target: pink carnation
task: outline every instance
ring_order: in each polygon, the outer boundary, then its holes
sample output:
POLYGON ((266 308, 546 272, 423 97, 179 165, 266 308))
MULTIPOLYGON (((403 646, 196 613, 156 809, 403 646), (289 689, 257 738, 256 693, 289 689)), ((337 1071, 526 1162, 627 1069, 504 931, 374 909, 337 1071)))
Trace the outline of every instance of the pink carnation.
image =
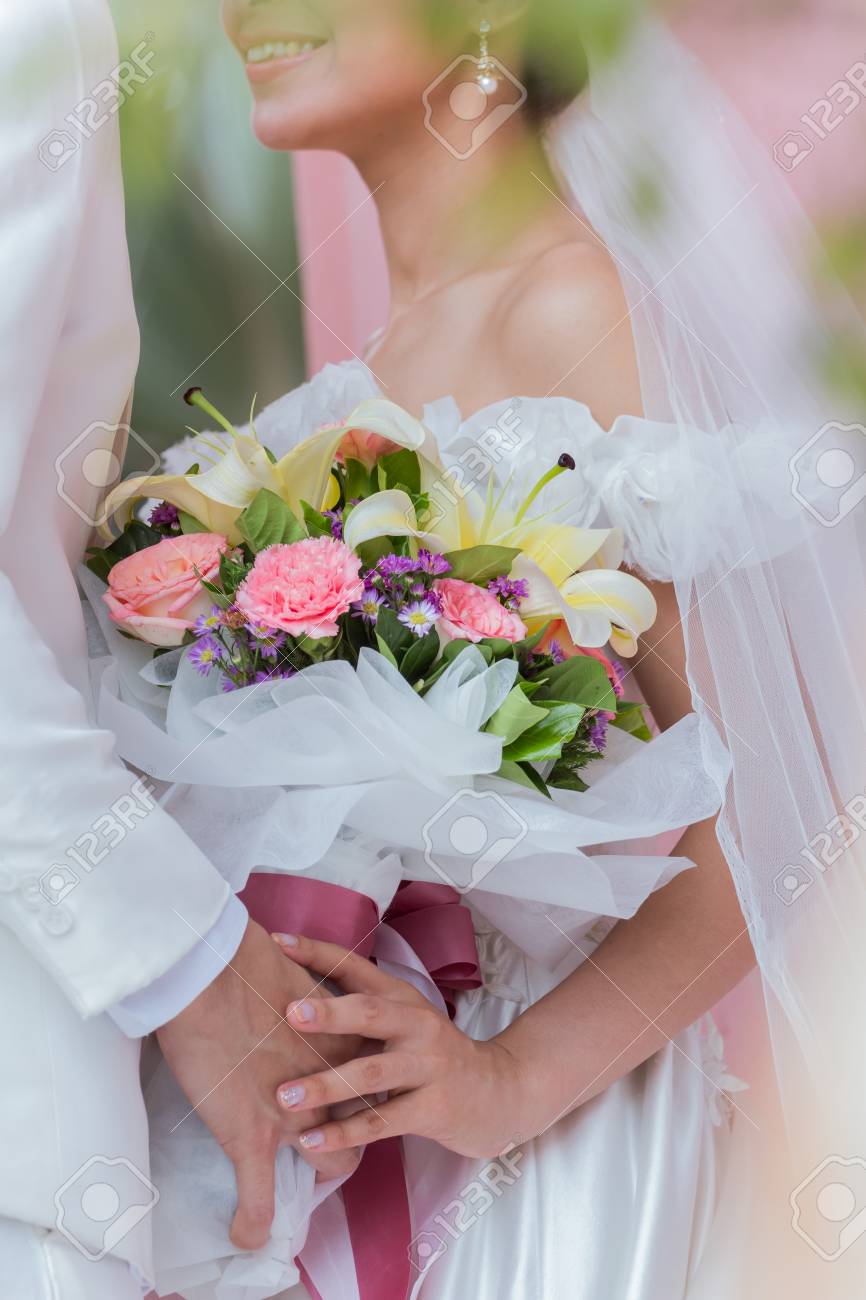
POLYGON ((228 546, 226 539, 219 534, 198 533, 166 538, 155 545, 141 550, 121 560, 112 567, 108 579, 109 589, 103 596, 112 619, 131 634, 155 646, 179 646, 198 617, 209 612, 213 604, 213 596, 202 587, 200 579, 212 581, 218 577, 220 557, 228 546))
POLYGON ((400 450, 400 445, 383 436, 363 429, 352 429, 343 437, 337 452, 337 459, 342 462, 349 458, 360 461, 368 470, 383 456, 400 450))
POLYGON ((236 604, 250 622, 285 631, 295 636, 308 636, 315 639, 336 635, 338 631, 337 621, 363 593, 364 585, 360 575, 360 560, 349 547, 334 538, 320 537, 268 547, 257 556, 254 566, 237 593, 236 604))
POLYGON ((442 604, 442 614, 436 627, 446 639, 464 639, 476 643, 487 637, 501 638, 512 642, 518 642, 527 636, 527 628, 517 613, 504 607, 493 593, 475 584, 456 579, 446 578, 434 583, 442 604))

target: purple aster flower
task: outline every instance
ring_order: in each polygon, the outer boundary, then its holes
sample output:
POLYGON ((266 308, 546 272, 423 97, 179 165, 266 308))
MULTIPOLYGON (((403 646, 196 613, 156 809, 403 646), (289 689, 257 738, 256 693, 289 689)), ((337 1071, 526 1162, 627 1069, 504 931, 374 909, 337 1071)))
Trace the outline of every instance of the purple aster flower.
POLYGON ((590 741, 597 751, 602 752, 605 747, 610 718, 607 713, 599 713, 593 720, 590 725, 589 734, 590 741))
POLYGON ((621 662, 615 659, 610 659, 611 667, 613 671, 612 675, 613 679, 611 683, 615 694, 618 698, 622 698, 624 694, 624 687, 621 679, 627 674, 621 662))
POLYGON ((428 596, 420 600, 413 601, 405 605, 397 615, 398 620, 416 636, 421 637, 425 636, 435 624, 440 615, 441 610, 437 603, 428 596))
POLYGON ((352 608, 355 617, 363 617, 366 622, 373 624, 377 621, 379 609, 385 602, 385 595, 375 587, 367 585, 361 598, 353 603, 352 608))
POLYGON ((419 548, 417 560, 417 565, 421 572, 427 575, 436 577, 443 576, 451 571, 451 565, 442 554, 431 552, 424 548, 419 548))
POLYGON ((200 675, 205 676, 225 657, 225 650, 222 644, 212 636, 203 636, 188 650, 188 658, 200 675))
POLYGON ((238 683, 224 673, 221 684, 221 689, 223 693, 230 693, 240 688, 239 687, 238 683))
POLYGON ((562 664, 565 660, 566 656, 559 642, 554 639, 549 642, 548 652, 555 665, 562 664))
POLYGON ((192 631, 195 636, 200 637, 209 635, 217 631, 224 624, 223 611, 219 606, 213 604, 209 614, 200 616, 195 622, 192 631))
POLYGON ((527 580, 511 580, 505 574, 488 582, 487 589, 499 599, 503 605, 510 609, 516 609, 520 601, 527 598, 529 594, 529 586, 527 580))
POLYGON ((176 529, 180 527, 179 511, 173 504, 163 501, 154 507, 150 514, 148 521, 151 527, 160 528, 176 529))
POLYGON ((419 565, 417 560, 408 556, 400 556, 392 553, 382 557, 378 562, 376 568, 380 575, 385 578, 392 578, 401 577, 409 573, 418 571, 419 565))

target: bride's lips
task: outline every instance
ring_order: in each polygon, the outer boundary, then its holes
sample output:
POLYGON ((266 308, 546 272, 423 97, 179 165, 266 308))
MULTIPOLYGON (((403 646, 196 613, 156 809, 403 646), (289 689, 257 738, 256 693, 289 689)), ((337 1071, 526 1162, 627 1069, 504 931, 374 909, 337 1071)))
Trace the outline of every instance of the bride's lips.
POLYGON ((293 68, 315 57, 329 42, 323 37, 296 33, 285 35, 252 36, 242 32, 238 44, 245 61, 247 75, 250 83, 257 84, 273 80, 293 68))

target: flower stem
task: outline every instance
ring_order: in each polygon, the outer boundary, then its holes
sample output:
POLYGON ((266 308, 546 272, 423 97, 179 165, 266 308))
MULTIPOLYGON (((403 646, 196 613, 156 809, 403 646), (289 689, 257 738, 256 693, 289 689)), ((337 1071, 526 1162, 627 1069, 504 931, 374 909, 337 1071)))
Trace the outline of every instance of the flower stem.
POLYGON ((574 468, 574 462, 569 463, 562 463, 567 459, 563 456, 558 464, 553 467, 542 476, 534 486, 519 509, 515 518, 515 527, 521 523, 528 510, 540 493, 550 482, 566 471, 574 468))

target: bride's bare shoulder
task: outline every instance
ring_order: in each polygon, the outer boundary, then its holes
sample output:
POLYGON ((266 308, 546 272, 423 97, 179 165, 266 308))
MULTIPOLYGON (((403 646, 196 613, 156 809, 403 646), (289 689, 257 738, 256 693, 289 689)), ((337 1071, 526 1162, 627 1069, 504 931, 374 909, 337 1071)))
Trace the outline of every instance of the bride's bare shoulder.
POLYGON ((548 249, 519 270, 501 299, 496 328, 503 365, 509 370, 511 390, 531 395, 567 396, 586 403, 605 428, 620 414, 641 414, 640 387, 629 311, 616 265, 601 243, 588 240, 569 240, 548 249))

